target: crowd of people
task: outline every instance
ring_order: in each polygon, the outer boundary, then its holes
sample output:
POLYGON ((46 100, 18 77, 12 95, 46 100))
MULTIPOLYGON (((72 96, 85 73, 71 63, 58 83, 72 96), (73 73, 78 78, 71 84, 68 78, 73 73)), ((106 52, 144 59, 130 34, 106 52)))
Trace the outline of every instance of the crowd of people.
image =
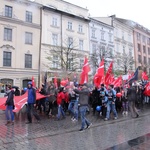
MULTIPOLYGON (((103 84, 100 85, 100 87, 89 87, 88 84, 78 85, 76 84, 72 85, 68 85, 64 87, 60 87, 56 88, 54 84, 51 81, 46 87, 43 83, 40 89, 41 90, 37 90, 32 86, 32 82, 29 82, 26 90, 28 91, 27 106, 27 122, 28 124, 32 123, 32 114, 34 115, 38 122, 40 122, 40 117, 38 113, 42 113, 50 117, 55 117, 56 122, 66 118, 66 114, 70 114, 72 122, 77 122, 80 117, 81 121, 81 127, 79 131, 82 131, 90 127, 92 124, 86 117, 87 113, 92 110, 93 115, 99 115, 106 121, 112 119, 110 114, 113 113, 113 119, 118 119, 118 112, 124 115, 128 115, 129 111, 130 111, 132 117, 139 118, 139 109, 142 109, 144 104, 149 104, 150 97, 145 96, 143 93, 145 84, 141 83, 140 85, 129 83, 128 86, 120 87, 115 87, 115 89, 113 85, 108 85, 107 87, 103 84), (37 91, 46 97, 36 101, 36 93, 37 91)), ((6 115, 7 121, 6 125, 10 124, 14 124, 14 117, 13 110, 15 106, 13 101, 16 90, 15 91, 10 88, 12 87, 8 85, 6 94, 7 98, 6 103, 6 115), (10 117, 9 115, 10 112, 10 117)))

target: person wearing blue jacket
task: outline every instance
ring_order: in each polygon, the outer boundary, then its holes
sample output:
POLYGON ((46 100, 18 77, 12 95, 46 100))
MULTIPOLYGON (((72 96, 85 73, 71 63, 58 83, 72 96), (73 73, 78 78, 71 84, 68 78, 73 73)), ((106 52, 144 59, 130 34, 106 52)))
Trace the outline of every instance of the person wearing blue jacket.
POLYGON ((34 105, 36 102, 36 91, 32 86, 32 82, 28 82, 28 88, 27 93, 28 91, 27 104, 27 116, 28 122, 25 123, 27 124, 32 123, 32 118, 31 114, 33 114, 35 118, 36 118, 38 122, 40 121, 40 117, 39 116, 35 110, 34 105))

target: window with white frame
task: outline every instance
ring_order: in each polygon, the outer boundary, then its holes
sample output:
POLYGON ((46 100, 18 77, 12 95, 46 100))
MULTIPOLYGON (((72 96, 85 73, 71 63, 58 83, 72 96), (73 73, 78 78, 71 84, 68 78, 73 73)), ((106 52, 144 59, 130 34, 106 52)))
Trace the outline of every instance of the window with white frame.
POLYGON ((79 24, 78 28, 78 32, 81 33, 83 33, 83 26, 79 24))
POLYGON ((92 52, 95 53, 96 51, 96 44, 94 42, 92 45, 92 52))
POLYGON ((12 18, 12 10, 13 8, 11 6, 5 5, 5 16, 11 18, 12 18))
POLYGON ((32 44, 32 33, 28 32, 25 32, 25 44, 32 44))
POLYGON ((101 40, 105 40, 104 33, 105 32, 101 32, 101 40))
POLYGON ((68 22, 68 30, 72 30, 72 22, 68 22))
POLYGON ((58 44, 58 35, 56 34, 52 34, 52 45, 57 46, 58 44))
POLYGON ((25 68, 32 68, 32 55, 30 54, 25 54, 25 68))
POLYGON ((125 46, 123 46, 123 53, 125 53, 125 46))
POLYGON ((130 47, 129 52, 129 56, 132 57, 132 49, 130 47))
POLYGON ((84 62, 84 60, 82 59, 80 59, 80 69, 82 69, 84 62))
POLYGON ((92 38, 95 38, 95 29, 92 29, 92 38))
POLYGON ((112 34, 109 34, 109 42, 112 42, 112 34))
POLYGON ((68 48, 73 48, 73 38, 72 37, 68 37, 68 48))
POLYGON ((52 20, 52 25, 56 27, 57 27, 57 18, 53 17, 52 20))
POLYGON ((68 58, 68 68, 69 70, 73 70, 73 58, 68 58))
POLYGON ((54 55, 53 56, 53 66, 52 67, 56 69, 58 69, 59 65, 59 61, 58 56, 54 55))
POLYGON ((4 51, 3 54, 3 66, 6 66, 11 67, 11 58, 12 60, 11 56, 12 58, 12 53, 10 52, 4 51))
POLYGON ((83 40, 79 40, 79 50, 83 50, 83 40))
POLYGON ((8 28, 4 28, 4 40, 7 41, 12 41, 12 29, 8 28))
POLYGON ((32 23, 32 12, 28 11, 26 11, 26 22, 32 23))

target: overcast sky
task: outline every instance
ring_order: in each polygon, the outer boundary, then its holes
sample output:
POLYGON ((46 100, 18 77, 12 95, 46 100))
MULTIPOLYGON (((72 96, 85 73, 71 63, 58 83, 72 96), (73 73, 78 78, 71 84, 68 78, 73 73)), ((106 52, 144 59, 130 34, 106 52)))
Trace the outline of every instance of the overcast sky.
POLYGON ((111 15, 116 14, 117 17, 133 20, 133 21, 137 22, 147 28, 150 29, 150 0, 64 0, 77 5, 88 9, 91 17, 95 17, 99 16, 103 17, 111 15))

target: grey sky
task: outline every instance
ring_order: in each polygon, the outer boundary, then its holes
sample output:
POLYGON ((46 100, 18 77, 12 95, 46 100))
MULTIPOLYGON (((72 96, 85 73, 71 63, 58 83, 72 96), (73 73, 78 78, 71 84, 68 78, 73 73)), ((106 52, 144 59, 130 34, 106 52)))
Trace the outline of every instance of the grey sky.
POLYGON ((85 8, 89 9, 89 14, 90 12, 91 17, 95 17, 100 16, 102 17, 111 15, 116 14, 117 17, 133 20, 133 21, 137 22, 147 28, 150 29, 150 0, 64 0, 69 2, 85 8))

